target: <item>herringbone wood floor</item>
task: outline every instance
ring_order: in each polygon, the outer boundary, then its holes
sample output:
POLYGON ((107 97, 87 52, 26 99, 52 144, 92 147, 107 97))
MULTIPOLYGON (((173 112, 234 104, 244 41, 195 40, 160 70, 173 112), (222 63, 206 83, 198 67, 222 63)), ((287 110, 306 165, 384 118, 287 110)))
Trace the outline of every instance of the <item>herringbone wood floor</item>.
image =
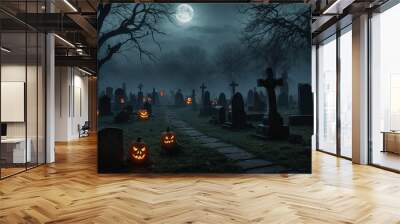
POLYGON ((371 167, 354 165, 348 161, 317 152, 313 153, 313 175, 247 175, 143 176, 122 174, 108 175, 97 175, 96 170, 96 139, 92 137, 80 141, 57 145, 57 163, 43 166, 19 175, 0 181, 0 223, 153 223, 317 223, 400 223, 400 175, 371 167))

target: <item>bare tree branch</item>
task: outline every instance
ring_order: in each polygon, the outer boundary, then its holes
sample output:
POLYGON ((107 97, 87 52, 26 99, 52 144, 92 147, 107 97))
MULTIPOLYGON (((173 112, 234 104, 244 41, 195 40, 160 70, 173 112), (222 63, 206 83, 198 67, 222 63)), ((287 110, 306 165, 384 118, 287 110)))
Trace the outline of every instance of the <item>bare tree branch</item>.
POLYGON ((101 59, 99 55, 99 68, 112 58, 113 55, 122 51, 126 48, 131 49, 135 49, 138 51, 141 61, 144 55, 151 60, 155 60, 155 56, 149 51, 142 47, 142 41, 148 37, 161 49, 161 45, 156 41, 156 35, 166 35, 158 27, 159 24, 166 19, 172 22, 172 16, 173 12, 170 9, 170 5, 164 4, 141 3, 131 4, 126 4, 121 3, 117 4, 101 4, 99 7, 98 22, 99 26, 98 28, 99 32, 98 47, 100 49, 104 49, 104 55, 101 59), (107 20, 113 20, 114 23, 107 23, 107 20), (110 24, 118 24, 114 26, 110 24), (103 48, 107 45, 107 49, 103 48))

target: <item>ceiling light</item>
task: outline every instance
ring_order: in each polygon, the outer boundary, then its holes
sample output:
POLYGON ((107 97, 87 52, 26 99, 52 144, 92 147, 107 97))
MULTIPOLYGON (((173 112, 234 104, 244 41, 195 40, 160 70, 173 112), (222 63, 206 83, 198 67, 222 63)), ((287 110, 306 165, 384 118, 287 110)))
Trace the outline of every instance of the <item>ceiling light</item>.
POLYGON ((1 47, 1 49, 0 47, 1 51, 3 51, 7 53, 10 53, 12 51, 4 47, 1 47))
POLYGON ((357 0, 337 0, 332 3, 332 4, 328 6, 328 8, 324 10, 322 14, 325 15, 338 15, 343 14, 343 10, 345 9, 355 2, 357 0))
POLYGON ((84 73, 90 76, 94 75, 93 74, 85 70, 78 67, 78 71, 79 70, 84 73))
POLYGON ((74 12, 78 12, 78 10, 67 0, 63 0, 65 4, 67 4, 74 12))
POLYGON ((58 38, 58 39, 62 41, 66 44, 73 48, 75 48, 75 44, 74 46, 73 44, 62 37, 56 34, 53 35, 58 38))
MULTIPOLYGON (((324 11, 322 14, 332 14, 332 9, 335 9, 341 0, 337 0, 325 10, 324 11)), ((339 13, 334 13, 337 14, 339 13)))

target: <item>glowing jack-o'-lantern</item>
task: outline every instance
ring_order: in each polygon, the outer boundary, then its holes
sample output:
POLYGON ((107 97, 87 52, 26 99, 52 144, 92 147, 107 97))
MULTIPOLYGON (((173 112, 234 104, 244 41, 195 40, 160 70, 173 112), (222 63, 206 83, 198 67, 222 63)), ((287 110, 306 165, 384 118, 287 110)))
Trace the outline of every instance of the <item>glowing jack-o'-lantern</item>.
POLYGON ((170 131, 170 130, 169 126, 166 131, 161 134, 161 140, 160 138, 161 147, 166 150, 169 151, 173 150, 177 145, 177 137, 175 132, 170 131))
POLYGON ((188 105, 192 105, 193 101, 192 97, 187 97, 186 100, 186 104, 188 105))
POLYGON ((130 147, 129 150, 129 157, 130 161, 136 164, 141 164, 147 161, 148 159, 149 150, 147 144, 144 143, 141 139, 142 138, 137 138, 136 142, 133 142, 130 147))
POLYGON ((143 120, 147 120, 149 118, 149 114, 147 110, 145 109, 140 109, 142 110, 138 110, 138 115, 139 119, 143 120))

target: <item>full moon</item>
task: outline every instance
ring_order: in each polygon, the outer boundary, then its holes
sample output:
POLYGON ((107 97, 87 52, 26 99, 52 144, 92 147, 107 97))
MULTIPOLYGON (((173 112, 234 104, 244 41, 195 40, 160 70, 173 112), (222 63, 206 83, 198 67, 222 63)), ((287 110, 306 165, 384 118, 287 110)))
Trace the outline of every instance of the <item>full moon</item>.
POLYGON ((184 23, 190 22, 192 20, 194 13, 194 11, 192 7, 188 4, 181 4, 177 7, 176 14, 176 18, 179 22, 184 23))

